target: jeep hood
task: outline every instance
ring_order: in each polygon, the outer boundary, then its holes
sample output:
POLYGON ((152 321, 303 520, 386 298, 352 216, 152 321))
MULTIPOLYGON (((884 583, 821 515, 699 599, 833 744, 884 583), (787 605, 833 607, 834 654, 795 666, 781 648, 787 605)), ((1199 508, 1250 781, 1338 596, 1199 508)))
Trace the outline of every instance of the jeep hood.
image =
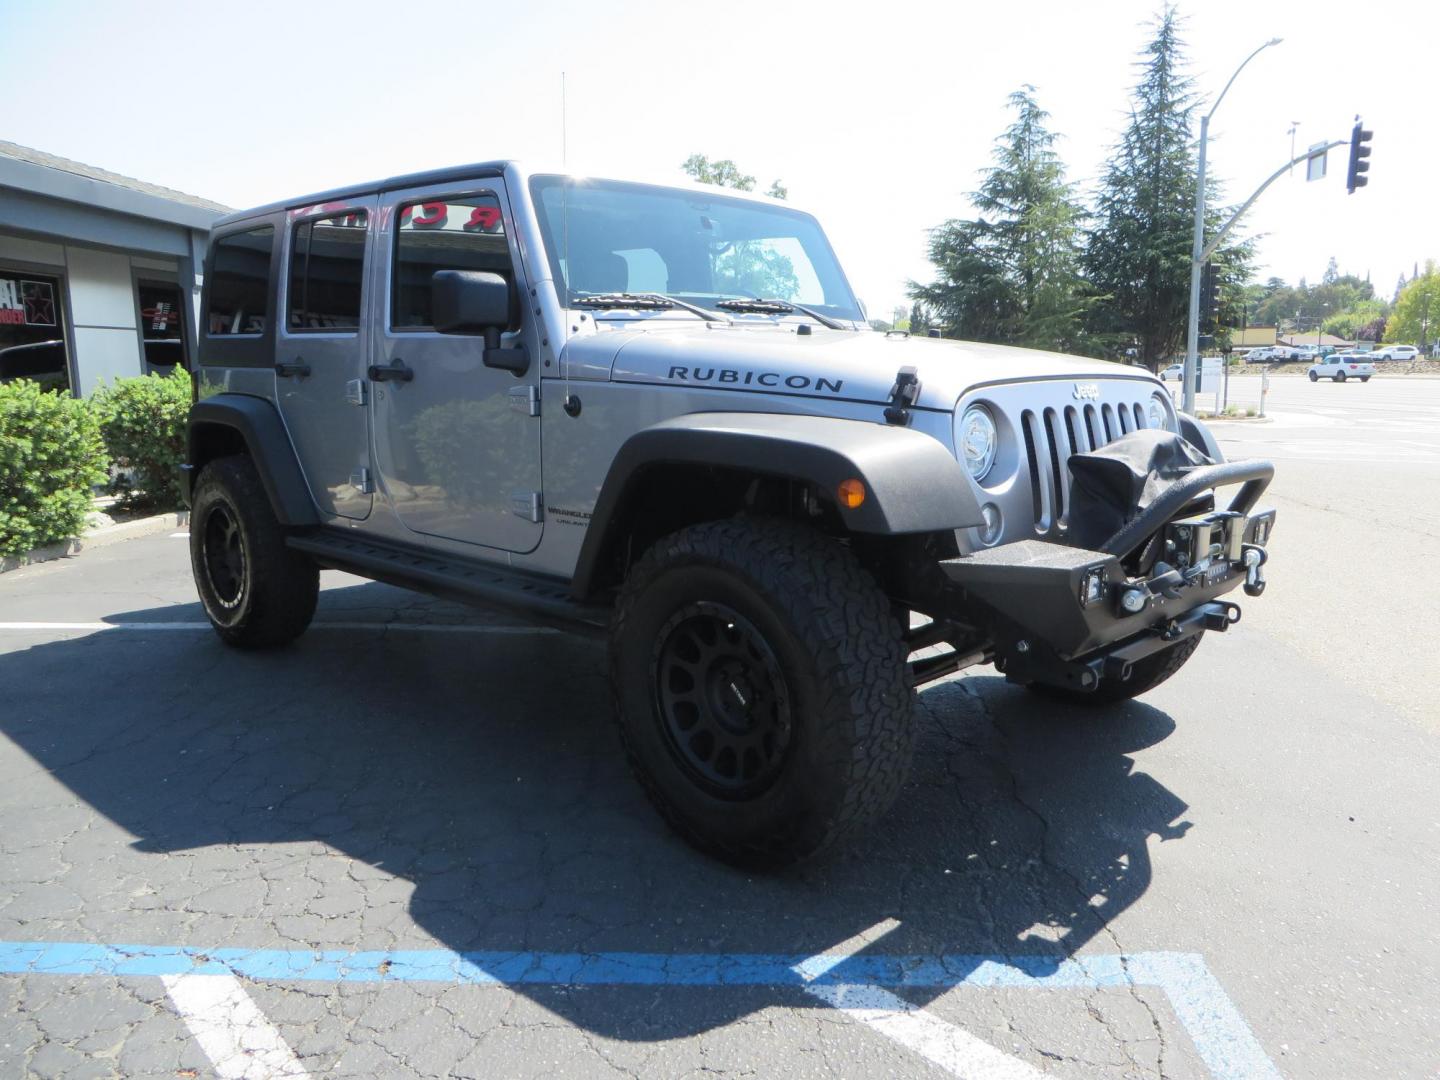
POLYGON ((795 325, 703 324, 661 329, 653 324, 644 328, 609 329, 572 339, 565 349, 573 378, 607 378, 616 381, 886 403, 900 367, 915 367, 920 384, 918 407, 949 411, 969 389, 982 384, 1047 378, 1081 380, 1124 378, 1156 381, 1141 368, 1054 353, 995 345, 924 338, 887 337, 875 332, 833 331, 816 326, 810 334, 797 334, 795 325))

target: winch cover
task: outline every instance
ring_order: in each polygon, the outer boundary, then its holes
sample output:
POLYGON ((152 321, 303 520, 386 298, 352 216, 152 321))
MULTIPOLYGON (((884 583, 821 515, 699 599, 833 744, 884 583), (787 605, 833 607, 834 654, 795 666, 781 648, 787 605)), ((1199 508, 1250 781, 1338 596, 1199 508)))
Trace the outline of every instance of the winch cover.
POLYGON ((1080 547, 1098 550, 1123 527, 1140 515, 1170 486, 1193 468, 1215 464, 1209 457, 1177 433, 1148 428, 1131 432, 1095 451, 1071 455, 1068 462, 1072 478, 1068 542, 1080 547))

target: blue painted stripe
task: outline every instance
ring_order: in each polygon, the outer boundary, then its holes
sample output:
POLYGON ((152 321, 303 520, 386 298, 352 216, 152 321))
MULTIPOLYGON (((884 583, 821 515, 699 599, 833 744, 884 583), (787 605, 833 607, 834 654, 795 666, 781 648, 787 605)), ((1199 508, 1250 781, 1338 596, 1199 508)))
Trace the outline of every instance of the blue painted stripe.
POLYGON ((143 976, 194 974, 235 975, 254 980, 294 980, 332 982, 425 982, 478 985, 599 987, 604 986, 790 987, 841 985, 942 989, 959 987, 1051 989, 1149 985, 1163 989, 1211 1073, 1222 1080, 1279 1080, 1279 1074, 1242 1017, 1198 954, 1161 952, 1075 957, 956 955, 943 956, 601 953, 298 950, 254 949, 0 941, 0 975, 143 976))
POLYGON ((1070 959, 960 955, 933 957, 869 955, 843 957, 827 955, 483 952, 432 950, 352 951, 343 950, 207 949, 184 946, 117 945, 65 942, 0 942, 0 974, 118 975, 232 974, 252 979, 342 982, 415 981, 480 984, 593 986, 789 986, 862 984, 896 988, 937 988, 964 985, 995 987, 1090 987, 1125 984, 1128 980, 1122 957, 1106 956, 1070 959))

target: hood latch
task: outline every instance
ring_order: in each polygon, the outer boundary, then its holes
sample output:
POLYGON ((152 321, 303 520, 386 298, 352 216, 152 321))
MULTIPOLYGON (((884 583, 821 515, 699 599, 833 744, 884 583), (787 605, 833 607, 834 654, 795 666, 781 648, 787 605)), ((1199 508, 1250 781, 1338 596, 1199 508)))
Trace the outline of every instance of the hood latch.
POLYGON ((916 368, 912 366, 903 366, 897 373, 895 382, 890 391, 890 406, 885 409, 884 414, 887 423, 905 426, 909 421, 909 408, 914 405, 919 396, 920 386, 916 368))

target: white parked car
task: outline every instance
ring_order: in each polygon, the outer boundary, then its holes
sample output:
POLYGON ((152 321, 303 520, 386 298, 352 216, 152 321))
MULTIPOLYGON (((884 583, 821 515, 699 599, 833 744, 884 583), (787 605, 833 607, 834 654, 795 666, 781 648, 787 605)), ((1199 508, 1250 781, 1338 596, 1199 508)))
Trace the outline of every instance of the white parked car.
POLYGON ((1178 382, 1183 380, 1184 363, 1175 363, 1166 367, 1159 372, 1159 378, 1163 381, 1167 381, 1172 379, 1178 382))
POLYGON ((1411 345, 1387 345, 1368 354, 1370 359, 1384 361, 1411 361, 1421 358, 1420 349, 1411 345))
POLYGON ((1362 382, 1368 382, 1375 370, 1372 362, 1366 357, 1348 353, 1334 353, 1311 366, 1308 371, 1310 381, 1315 382, 1322 378, 1328 378, 1333 382, 1342 383, 1352 378, 1357 378, 1362 382))

